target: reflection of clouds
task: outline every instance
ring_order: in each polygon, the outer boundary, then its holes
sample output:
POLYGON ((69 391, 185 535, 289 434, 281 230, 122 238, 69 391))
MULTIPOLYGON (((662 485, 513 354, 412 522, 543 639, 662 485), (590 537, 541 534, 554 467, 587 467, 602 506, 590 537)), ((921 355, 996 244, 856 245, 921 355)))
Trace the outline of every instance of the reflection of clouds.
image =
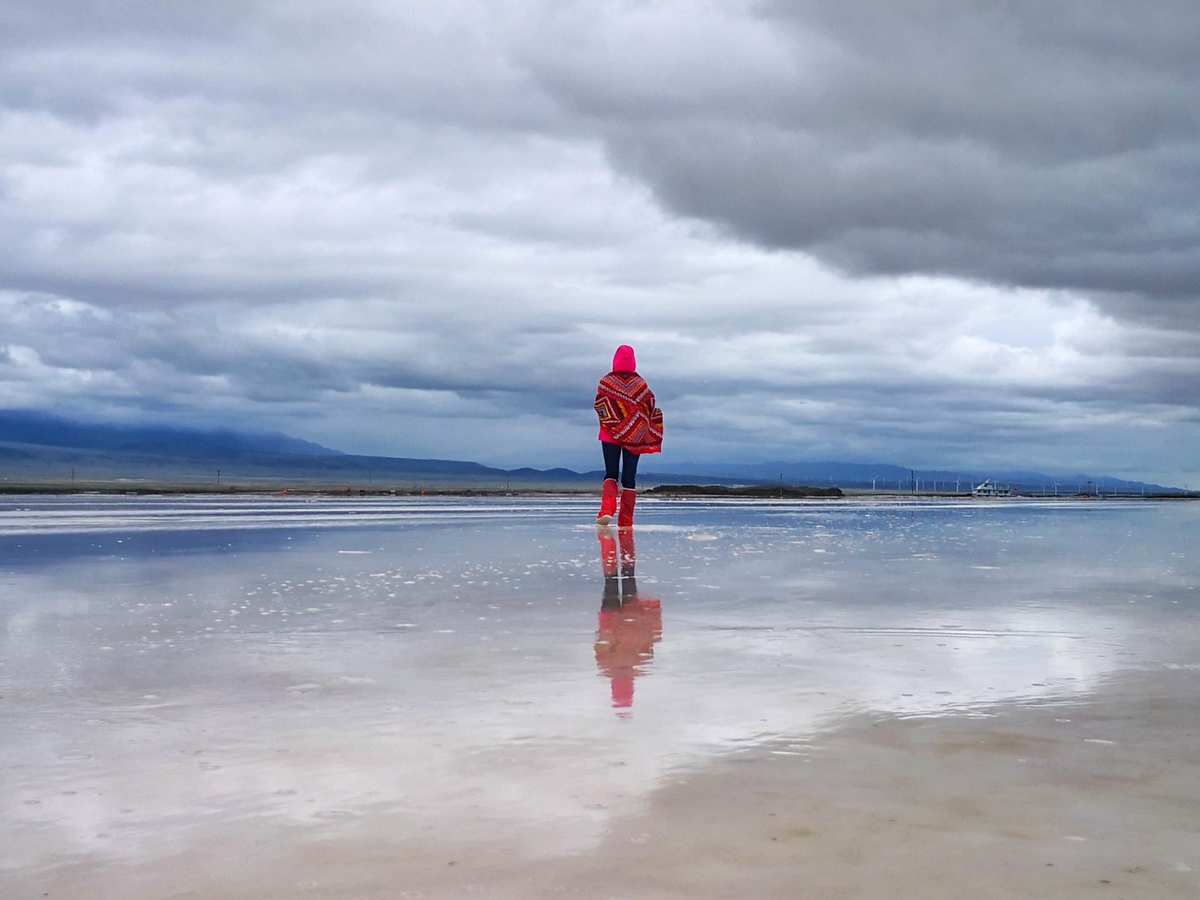
MULTIPOLYGON (((225 703, 218 696, 178 697, 172 709, 147 726, 107 712, 100 721, 74 722, 56 735, 2 754, 6 763, 36 752, 36 775, 11 779, 0 804, 5 838, 0 860, 11 867, 46 862, 47 855, 94 854, 131 859, 168 852, 179 839, 250 818, 267 817, 277 824, 352 829, 362 815, 401 814, 410 833, 428 830, 460 840, 477 833, 484 840, 495 823, 519 824, 532 856, 582 849, 600 838, 609 816, 629 809, 650 786, 659 769, 635 753, 637 736, 606 735, 587 725, 575 736, 571 716, 546 717, 519 705, 506 706, 474 722, 459 717, 461 710, 448 710, 449 719, 397 709, 390 724, 375 720, 388 697, 379 696, 372 702, 343 691, 298 703, 281 696, 276 702, 291 707, 282 713, 262 714, 256 706, 225 703)), ((573 699, 594 686, 590 680, 567 693, 573 699)))
POLYGON ((739 742, 745 734, 800 735, 825 727, 845 714, 862 711, 883 715, 931 715, 1002 702, 1031 702, 1082 695, 1096 688, 1101 678, 1117 666, 1112 648, 1068 635, 1097 624, 1094 618, 1063 616, 1051 622, 1015 613, 961 629, 943 630, 895 628, 863 631, 855 623, 861 617, 886 621, 887 607, 866 607, 844 617, 829 616, 819 628, 776 631, 672 631, 672 676, 683 681, 691 671, 704 688, 689 695, 693 715, 678 725, 697 744, 739 742), (713 676, 710 660, 723 656, 731 662, 713 676))
POLYGON ((892 532, 885 518, 858 532, 854 519, 824 528, 819 556, 792 543, 813 538, 806 525, 758 530, 752 522, 709 512, 705 521, 666 531, 640 530, 639 588, 663 599, 665 638, 654 646, 653 675, 637 681, 636 717, 614 717, 593 647, 600 582, 594 533, 557 526, 366 532, 375 554, 338 556, 343 536, 316 537, 294 552, 200 553, 8 572, 0 590, 6 666, 0 668, 14 728, 0 728, 0 838, 10 866, 75 852, 132 858, 168 852, 182 841, 242 818, 345 832, 394 814, 396 829, 455 837, 505 826, 527 840, 530 855, 585 850, 598 841, 610 819, 634 808, 674 769, 702 763, 710 754, 776 736, 811 737, 855 713, 934 715, 1008 702, 1043 702, 1082 696, 1119 667, 1161 654, 1157 611, 1127 603, 1131 584, 1144 600, 1196 583, 1195 564, 1175 554, 1188 533, 1150 527, 1116 557, 1096 550, 1107 542, 1101 519, 1062 522, 1016 564, 998 557, 1027 525, 1000 521, 934 560, 912 558, 945 541, 946 522, 909 522, 892 532), (71 671, 66 698, 47 689, 49 667, 71 671), (718 534, 718 541, 689 541, 693 533, 718 534))

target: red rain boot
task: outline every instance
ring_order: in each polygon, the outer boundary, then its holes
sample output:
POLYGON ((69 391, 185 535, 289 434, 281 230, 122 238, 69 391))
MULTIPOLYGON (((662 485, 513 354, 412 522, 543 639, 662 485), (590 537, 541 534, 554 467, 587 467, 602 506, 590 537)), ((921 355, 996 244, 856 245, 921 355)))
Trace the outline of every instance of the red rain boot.
POLYGON ((606 525, 610 523, 617 511, 617 503, 618 485, 616 479, 605 479, 603 483, 601 506, 596 521, 600 525, 606 525))
POLYGON ((634 516, 637 494, 635 490, 629 489, 623 489, 621 493, 618 521, 619 528, 631 528, 634 523, 634 516))
POLYGON ((630 578, 636 575, 636 549, 634 541, 634 533, 632 529, 628 529, 620 533, 620 568, 622 577, 630 578))

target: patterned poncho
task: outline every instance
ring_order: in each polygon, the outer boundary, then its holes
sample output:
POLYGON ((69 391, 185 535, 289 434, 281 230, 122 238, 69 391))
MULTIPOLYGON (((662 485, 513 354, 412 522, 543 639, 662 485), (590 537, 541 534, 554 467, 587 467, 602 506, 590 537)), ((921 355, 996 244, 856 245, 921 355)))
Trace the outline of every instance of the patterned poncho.
POLYGON ((655 404, 655 397, 645 380, 639 374, 628 372, 610 372, 599 383, 594 406, 600 420, 602 439, 611 441, 636 454, 661 453, 663 437, 663 414, 655 404))

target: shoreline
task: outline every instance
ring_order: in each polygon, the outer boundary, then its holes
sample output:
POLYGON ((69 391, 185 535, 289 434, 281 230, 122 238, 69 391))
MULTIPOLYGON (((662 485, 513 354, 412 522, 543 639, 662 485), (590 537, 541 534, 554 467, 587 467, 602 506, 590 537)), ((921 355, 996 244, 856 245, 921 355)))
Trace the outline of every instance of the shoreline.
MULTIPOLYGON (((481 497, 542 498, 560 496, 582 499, 599 494, 599 487, 594 485, 556 485, 496 488, 455 485, 417 485, 394 487, 380 487, 356 485, 252 482, 216 485, 184 482, 0 482, 0 496, 140 496, 211 497, 215 496, 352 498, 375 497, 481 497)), ((742 501, 803 500, 854 501, 885 500, 948 500, 1002 502, 1188 501, 1200 499, 1200 492, 1163 494, 1110 493, 1097 495, 1052 495, 1026 494, 1003 497, 978 497, 966 492, 925 491, 872 491, 864 489, 791 485, 755 485, 661 484, 639 489, 642 499, 684 500, 729 499, 742 501)))

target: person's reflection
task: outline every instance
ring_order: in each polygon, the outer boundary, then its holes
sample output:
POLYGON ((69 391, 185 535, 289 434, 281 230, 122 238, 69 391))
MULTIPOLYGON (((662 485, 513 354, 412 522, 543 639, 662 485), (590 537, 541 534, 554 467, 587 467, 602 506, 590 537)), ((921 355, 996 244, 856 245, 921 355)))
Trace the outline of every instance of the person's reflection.
POLYGON ((634 696, 634 678, 644 673, 644 667, 653 659, 653 645, 662 639, 661 601, 657 599, 640 596, 636 581, 636 551, 632 529, 621 529, 619 549, 616 534, 611 527, 601 527, 598 531, 604 585, 595 646, 595 659, 600 672, 610 678, 612 704, 618 711, 632 708, 634 696))

